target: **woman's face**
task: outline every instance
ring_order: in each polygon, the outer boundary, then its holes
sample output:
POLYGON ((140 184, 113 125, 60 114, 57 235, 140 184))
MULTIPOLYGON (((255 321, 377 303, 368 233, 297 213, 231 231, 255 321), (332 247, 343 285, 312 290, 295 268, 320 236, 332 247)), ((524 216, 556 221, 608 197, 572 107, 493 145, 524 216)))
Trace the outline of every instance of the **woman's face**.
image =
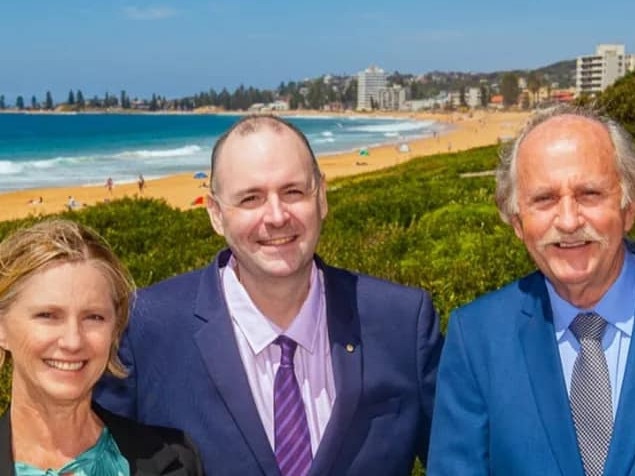
POLYGON ((33 275, 23 284, 14 302, 0 318, 0 345, 11 353, 13 362, 12 395, 13 401, 66 405, 90 400, 93 387, 103 373, 107 365, 116 322, 116 314, 110 283, 99 268, 89 262, 54 264, 33 275))

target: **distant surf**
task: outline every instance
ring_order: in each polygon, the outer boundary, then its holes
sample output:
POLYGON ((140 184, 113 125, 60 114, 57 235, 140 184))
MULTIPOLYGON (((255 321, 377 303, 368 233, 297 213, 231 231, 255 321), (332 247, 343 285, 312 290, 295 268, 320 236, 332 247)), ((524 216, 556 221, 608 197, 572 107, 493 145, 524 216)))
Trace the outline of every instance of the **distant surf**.
MULTIPOLYGON (((147 114, 131 115, 97 114, 55 115, 0 114, 0 191, 57 186, 99 184, 111 176, 115 182, 132 182, 141 172, 147 179, 179 173, 208 170, 211 148, 218 137, 240 117, 236 115, 157 115, 147 114)), ((323 155, 349 151, 382 143, 407 141, 443 130, 446 125, 432 121, 419 121, 396 118, 382 118, 327 116, 289 116, 289 120, 299 127, 307 136, 316 154, 323 155)))

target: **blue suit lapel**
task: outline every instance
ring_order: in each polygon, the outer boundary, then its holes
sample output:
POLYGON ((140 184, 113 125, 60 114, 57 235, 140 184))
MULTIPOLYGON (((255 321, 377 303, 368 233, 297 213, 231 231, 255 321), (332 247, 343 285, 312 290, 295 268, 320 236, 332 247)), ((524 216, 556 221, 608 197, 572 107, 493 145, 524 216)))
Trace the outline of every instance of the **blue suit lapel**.
POLYGON ((562 475, 584 475, 574 428, 554 331, 552 313, 545 284, 540 274, 536 274, 534 279, 530 279, 525 283, 527 296, 523 306, 522 313, 525 320, 519 324, 519 337, 525 359, 528 374, 533 394, 541 421, 562 475))
POLYGON ((360 335, 360 323, 356 308, 356 276, 325 266, 318 258, 318 264, 324 273, 327 314, 327 323, 331 349, 331 354, 336 391, 336 398, 333 410, 311 468, 310 475, 329 475, 330 469, 337 460, 337 456, 356 410, 362 387, 362 353, 360 335))
MULTIPOLYGON (((624 475, 634 474, 635 460, 635 446, 633 442, 633 428, 635 424, 635 345, 632 335, 627 360, 613 431, 612 439, 605 467, 604 474, 609 475, 615 474, 624 475)), ((635 242, 628 240, 624 240, 629 252, 635 253, 635 242)))
POLYGON ((194 337, 207 369, 236 424, 265 475, 280 475, 278 467, 255 404, 238 349, 230 317, 225 303, 219 276, 219 267, 225 265, 229 257, 229 253, 220 253, 213 266, 207 269, 201 281, 196 304, 195 314, 207 322, 194 337))
POLYGON ((604 474, 609 475, 626 475, 633 474, 633 470, 635 465, 635 449, 633 429, 635 425, 635 344, 631 338, 626 366, 613 431, 612 439, 605 467, 604 474))

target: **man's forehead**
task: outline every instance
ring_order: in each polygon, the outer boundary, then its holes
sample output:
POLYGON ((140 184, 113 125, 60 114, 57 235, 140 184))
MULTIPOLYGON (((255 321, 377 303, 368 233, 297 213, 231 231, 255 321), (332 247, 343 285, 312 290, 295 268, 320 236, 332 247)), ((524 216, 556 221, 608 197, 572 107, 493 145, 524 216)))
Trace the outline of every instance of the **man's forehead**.
POLYGON ((564 115, 551 118, 540 124, 530 131, 518 147, 518 159, 527 156, 532 156, 536 154, 560 152, 567 153, 578 149, 602 151, 610 154, 614 147, 606 126, 593 118, 571 115, 564 115))
POLYGON ((245 136, 228 136, 227 140, 215 165, 215 174, 221 185, 230 182, 236 186, 246 186, 249 181, 256 179, 267 182, 271 180, 278 179, 296 183, 308 181, 313 177, 313 160, 309 150, 302 141, 292 130, 280 131, 269 128, 252 132, 245 136), (270 135, 262 138, 263 133, 270 135))
POLYGON ((568 114, 565 114, 548 119, 537 126, 528 133, 523 143, 544 142, 587 135, 592 134, 605 135, 608 139, 608 132, 603 124, 592 118, 568 114))
POLYGON ((263 134, 277 134, 284 135, 289 134, 298 135, 286 125, 271 119, 254 119, 256 120, 246 122, 239 125, 228 134, 226 142, 230 140, 237 140, 254 135, 263 134))
POLYGON ((293 131, 286 127, 279 128, 266 125, 267 126, 261 126, 256 129, 240 130, 235 130, 228 135, 220 152, 221 157, 228 151, 234 153, 249 144, 269 144, 273 142, 280 145, 280 149, 292 147, 299 150, 303 150, 307 149, 304 143, 298 135, 293 131))
POLYGON ((235 161, 235 156, 239 157, 244 156, 245 147, 253 147, 257 153, 269 153, 271 148, 275 148, 280 153, 276 155, 284 162, 285 157, 297 156, 306 157, 309 162, 312 160, 310 151, 302 139, 293 131, 286 127, 281 128, 264 127, 244 133, 233 131, 227 138, 220 152, 218 163, 224 162, 222 157, 230 154, 235 161))

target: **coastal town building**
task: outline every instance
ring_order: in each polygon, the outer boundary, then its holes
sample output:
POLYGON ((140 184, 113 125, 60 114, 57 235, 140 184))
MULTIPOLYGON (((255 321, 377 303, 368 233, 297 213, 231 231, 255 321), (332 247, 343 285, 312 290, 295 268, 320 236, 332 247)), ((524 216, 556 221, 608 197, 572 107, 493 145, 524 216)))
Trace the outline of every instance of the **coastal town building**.
POLYGON ((379 93, 382 88, 386 88, 388 74, 382 69, 376 66, 372 66, 358 73, 357 109, 358 110, 372 110, 373 106, 378 107, 379 105, 379 93))
POLYGON ((433 99, 419 99, 417 100, 406 100, 402 106, 402 110, 415 112, 427 109, 433 109, 435 105, 433 99))
POLYGON ((595 95, 603 91, 628 72, 635 70, 635 59, 633 55, 626 54, 624 44, 597 44, 595 55, 578 56, 576 66, 576 97, 583 94, 590 95, 595 95))
POLYGON ((379 89, 378 94, 378 103, 379 109, 392 111, 401 110, 404 106, 406 100, 409 99, 409 88, 398 85, 395 85, 379 89))
POLYGON ((270 103, 254 103, 249 106, 248 112, 252 113, 257 112, 286 111, 290 110, 289 109, 289 103, 285 100, 280 99, 270 103))
POLYGON ((503 96, 501 94, 491 95, 488 105, 489 109, 499 109, 499 110, 504 108, 503 96))
POLYGON ((472 109, 482 107, 482 91, 480 87, 468 87, 465 92, 465 101, 467 106, 472 109))
POLYGON ((447 97, 448 98, 447 103, 453 108, 457 108, 461 107, 462 103, 462 92, 458 90, 456 90, 448 92, 447 97))

